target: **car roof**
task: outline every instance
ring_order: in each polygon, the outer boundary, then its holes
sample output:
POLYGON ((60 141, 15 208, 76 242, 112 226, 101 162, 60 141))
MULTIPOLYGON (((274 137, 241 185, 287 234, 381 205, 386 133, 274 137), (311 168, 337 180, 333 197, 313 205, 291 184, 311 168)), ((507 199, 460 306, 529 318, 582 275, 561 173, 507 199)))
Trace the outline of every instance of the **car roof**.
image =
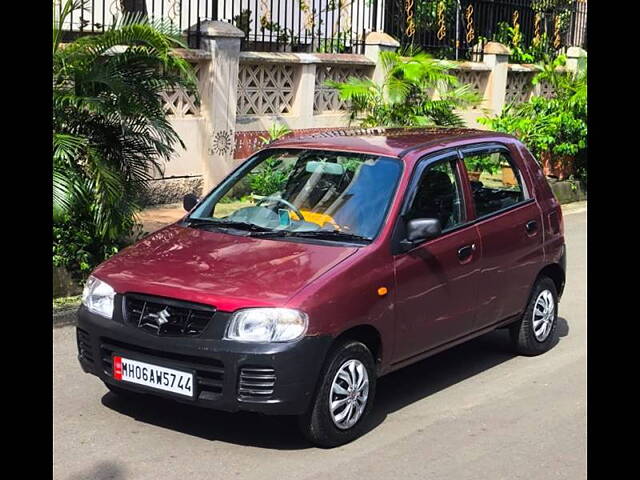
POLYGON ((346 151, 401 158, 411 150, 426 147, 442 148, 462 140, 514 140, 511 135, 491 131, 472 129, 437 127, 439 128, 394 128, 354 129, 348 128, 318 133, 284 138, 270 144, 267 148, 302 148, 326 150, 346 151))

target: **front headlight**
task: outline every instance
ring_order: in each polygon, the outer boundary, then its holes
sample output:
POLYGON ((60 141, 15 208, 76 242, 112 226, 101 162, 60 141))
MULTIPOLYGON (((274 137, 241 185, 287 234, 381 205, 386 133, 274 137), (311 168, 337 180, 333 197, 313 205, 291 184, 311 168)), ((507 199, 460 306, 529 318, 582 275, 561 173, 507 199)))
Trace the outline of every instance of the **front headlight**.
POLYGON ((113 314, 115 292, 111 286, 95 277, 90 276, 87 281, 83 290, 82 298, 82 302, 88 310, 94 313, 105 317, 111 319, 113 314))
POLYGON ((226 339, 250 342, 281 342, 294 340, 304 335, 308 325, 308 316, 304 313, 297 310, 284 308, 250 308, 237 311, 232 316, 225 337, 226 339))

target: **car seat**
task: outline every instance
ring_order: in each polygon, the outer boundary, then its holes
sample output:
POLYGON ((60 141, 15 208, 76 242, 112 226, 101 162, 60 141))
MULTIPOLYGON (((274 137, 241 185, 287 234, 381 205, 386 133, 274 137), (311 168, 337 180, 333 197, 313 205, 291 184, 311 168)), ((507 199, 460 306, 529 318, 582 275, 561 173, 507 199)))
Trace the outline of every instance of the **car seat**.
POLYGON ((454 208, 455 188, 447 174, 439 170, 429 169, 424 175, 419 186, 411 208, 409 218, 436 218, 440 221, 442 229, 447 228, 451 223, 454 208))

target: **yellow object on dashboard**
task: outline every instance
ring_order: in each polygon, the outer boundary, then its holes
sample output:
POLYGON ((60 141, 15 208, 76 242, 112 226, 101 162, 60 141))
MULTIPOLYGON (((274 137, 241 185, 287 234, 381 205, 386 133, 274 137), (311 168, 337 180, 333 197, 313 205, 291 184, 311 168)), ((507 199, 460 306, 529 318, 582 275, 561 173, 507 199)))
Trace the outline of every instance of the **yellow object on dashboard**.
MULTIPOLYGON (((322 227, 325 223, 329 223, 337 229, 340 227, 335 223, 334 218, 329 215, 322 213, 313 212, 308 210, 300 210, 304 217, 304 220, 317 224, 322 227)), ((290 211, 289 213, 291 218, 295 220, 297 216, 294 212, 290 211)))

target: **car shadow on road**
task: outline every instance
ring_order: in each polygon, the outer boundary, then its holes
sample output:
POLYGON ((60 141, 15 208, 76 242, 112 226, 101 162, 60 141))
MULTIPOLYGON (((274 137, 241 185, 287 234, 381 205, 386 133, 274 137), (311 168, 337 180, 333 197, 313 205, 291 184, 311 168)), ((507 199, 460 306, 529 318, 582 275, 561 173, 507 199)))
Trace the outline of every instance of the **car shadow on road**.
MULTIPOLYGON (((141 395, 131 398, 123 398, 107 392, 101 399, 104 406, 142 422, 169 429, 208 440, 270 449, 293 450, 312 448, 311 444, 300 436, 294 417, 262 415, 248 412, 228 413, 188 405, 149 395, 141 395)), ((368 422, 367 432, 374 429, 384 421, 387 415, 480 373, 512 359, 516 356, 511 349, 507 329, 494 331, 382 377, 378 382, 375 405, 368 422)), ((565 318, 558 317, 559 338, 568 335, 569 328, 565 318)))
MULTIPOLYGON (((368 431, 373 430, 385 420, 386 416, 409 405, 519 356, 512 349, 508 329, 499 329, 462 344, 389 374, 379 379, 377 387, 375 407, 370 419, 368 431)), ((559 338, 567 336, 569 332, 568 322, 562 317, 558 317, 557 329, 559 338)))
POLYGON ((76 473, 68 477, 68 480, 84 480, 88 479, 95 480, 125 480, 126 478, 130 478, 124 467, 115 462, 109 461, 103 461, 97 463, 88 470, 76 473))

